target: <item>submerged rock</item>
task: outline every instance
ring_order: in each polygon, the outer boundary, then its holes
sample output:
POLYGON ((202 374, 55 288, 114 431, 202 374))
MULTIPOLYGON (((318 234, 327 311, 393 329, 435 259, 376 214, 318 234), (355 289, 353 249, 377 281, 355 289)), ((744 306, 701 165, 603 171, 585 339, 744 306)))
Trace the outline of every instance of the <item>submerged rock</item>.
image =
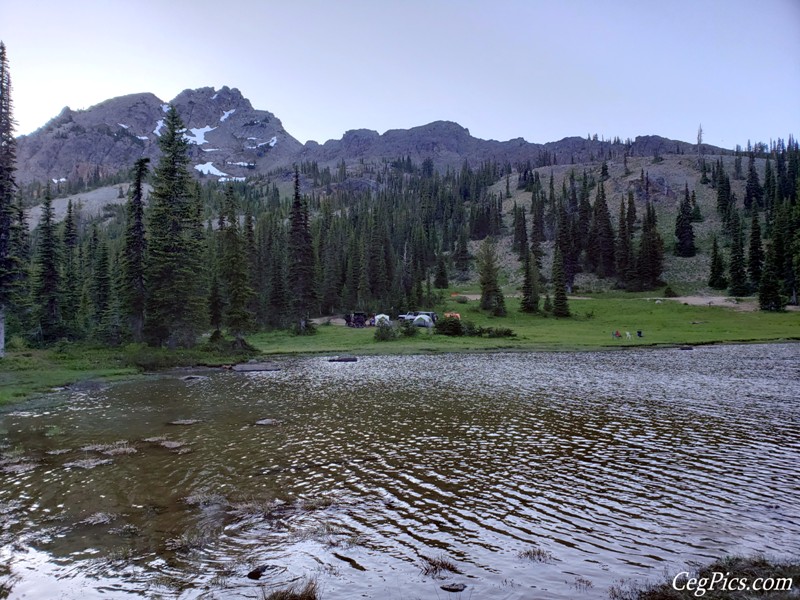
POLYGON ((440 588, 445 591, 450 592, 456 593, 461 592, 465 590, 467 586, 462 583, 446 583, 448 584, 441 585, 440 588))
POLYGON ((266 565, 262 565, 257 567, 248 573, 247 575, 248 579, 259 580, 268 569, 269 567, 266 565))
POLYGON ((181 419, 168 422, 168 425, 183 426, 188 426, 196 424, 202 421, 198 419, 181 419))

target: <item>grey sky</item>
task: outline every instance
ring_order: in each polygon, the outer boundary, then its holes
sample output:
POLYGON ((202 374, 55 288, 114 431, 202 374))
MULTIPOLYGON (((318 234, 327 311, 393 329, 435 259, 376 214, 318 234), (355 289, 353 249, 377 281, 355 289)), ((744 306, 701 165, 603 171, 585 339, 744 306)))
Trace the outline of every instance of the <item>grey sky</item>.
POLYGON ((14 109, 20 135, 40 127, 64 107, 85 108, 114 96, 149 90, 167 102, 185 88, 226 85, 239 88, 255 107, 273 112, 299 141, 339 138, 346 130, 407 128, 442 119, 458 122, 479 138, 505 140, 518 137, 537 143, 596 133, 606 138, 656 134, 692 142, 702 122, 705 142, 727 147, 800 134, 800 0, 632 0, 628 1, 554 0, 256 1, 223 2, 204 0, 6 0, 0 3, 0 38, 6 43, 12 76, 14 109))

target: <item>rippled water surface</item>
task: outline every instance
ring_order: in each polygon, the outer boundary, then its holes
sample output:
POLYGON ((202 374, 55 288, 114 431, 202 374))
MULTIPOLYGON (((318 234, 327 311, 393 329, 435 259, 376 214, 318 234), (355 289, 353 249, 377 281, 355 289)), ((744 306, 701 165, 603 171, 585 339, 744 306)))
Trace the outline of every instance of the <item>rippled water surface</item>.
POLYGON ((622 352, 370 357, 351 363, 331 363, 323 358, 293 359, 279 372, 245 373, 207 371, 192 379, 181 373, 105 387, 66 391, 0 413, 0 565, 10 566, 11 598, 110 598, 256 598, 295 581, 316 577, 324 600, 445 598, 507 599, 606 598, 609 585, 622 578, 659 580, 693 561, 706 562, 732 552, 787 556, 800 546, 800 346, 786 344, 622 352), (461 573, 426 574, 427 557, 448 559, 461 573), (467 585, 459 595, 439 588, 450 581, 467 585), (263 575, 257 581, 246 576, 255 569, 263 575))

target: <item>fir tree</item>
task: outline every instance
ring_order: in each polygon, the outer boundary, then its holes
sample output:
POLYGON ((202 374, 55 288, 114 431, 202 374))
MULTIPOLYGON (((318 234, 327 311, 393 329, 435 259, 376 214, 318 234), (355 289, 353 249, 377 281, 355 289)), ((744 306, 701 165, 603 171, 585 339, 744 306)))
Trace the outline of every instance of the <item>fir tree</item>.
POLYGON ((436 270, 433 284, 436 289, 447 289, 449 286, 446 259, 440 251, 437 258, 436 270))
POLYGON ((563 267, 563 260, 560 249, 556 248, 553 261, 552 272, 552 283, 554 292, 553 301, 552 314, 557 317, 569 317, 570 315, 566 291, 566 285, 563 267))
POLYGON ((211 277, 208 310, 209 322, 215 333, 219 333, 221 329, 223 321, 224 301, 222 295, 216 270, 213 270, 211 277))
POLYGON ((718 241, 716 236, 714 235, 712 243, 710 274, 708 284, 711 288, 720 290, 722 289, 726 289, 728 285, 728 281, 725 275, 726 269, 724 260, 719 249, 718 241))
POLYGON ((734 213, 729 270, 729 289, 728 291, 731 296, 746 296, 749 291, 747 284, 747 278, 745 265, 743 231, 738 215, 734 213))
POLYGON ((527 252, 523 261, 523 282, 521 291, 522 295, 520 305, 521 312, 534 313, 539 312, 539 304, 540 300, 539 293, 539 274, 535 259, 530 252, 527 252))
POLYGON ((754 210, 758 210, 763 207, 763 196, 764 192, 759 179, 754 163, 754 157, 752 153, 749 158, 748 172, 745 195, 743 200, 743 204, 746 211, 754 210))
POLYGON ((312 239, 309 224, 308 204, 300 193, 299 169, 295 165, 294 182, 294 193, 290 216, 290 226, 288 244, 288 262, 289 268, 288 279, 290 284, 291 310, 292 320, 297 321, 306 319, 314 308, 315 301, 314 278, 315 270, 312 239))
POLYGON ((188 170, 188 143, 184 137, 185 128, 173 105, 167 112, 164 130, 160 138, 162 155, 156 168, 150 202, 148 257, 145 275, 149 291, 147 298, 144 332, 148 342, 153 345, 166 344, 169 348, 193 346, 207 315, 203 257, 203 235, 200 198, 193 188, 188 170))
POLYGON ((453 256, 454 267, 462 274, 466 273, 469 269, 470 257, 468 247, 468 237, 465 229, 462 228, 459 234, 453 256))
POLYGON ((761 230, 758 213, 753 210, 751 218, 750 236, 749 247, 747 262, 747 271, 753 290, 759 287, 762 276, 762 270, 764 259, 764 254, 761 237, 761 230))
POLYGON ((675 249, 675 254, 680 257, 693 257, 696 253, 696 249, 694 241, 694 233, 692 223, 692 211, 688 184, 686 184, 684 197, 679 206, 675 227, 675 236, 676 240, 675 249))
POLYGON ((133 174, 135 178, 129 190, 129 197, 126 209, 127 219, 123 253, 121 264, 122 277, 120 294, 123 311, 130 323, 131 333, 134 341, 138 342, 142 341, 145 316, 146 294, 145 267, 146 244, 144 212, 143 184, 148 168, 149 158, 143 158, 136 161, 133 174))
POLYGON ((761 310, 775 312, 783 310, 786 304, 785 299, 781 294, 781 285, 776 272, 776 256, 771 248, 766 260, 758 289, 759 306, 761 310))
POLYGON ((60 262, 60 252, 53 219, 53 210, 51 193, 49 183, 45 192, 39 231, 39 237, 36 261, 36 278, 34 288, 34 303, 35 319, 38 325, 39 336, 43 341, 48 342, 55 340, 62 334, 60 302, 61 283, 59 266, 60 262))
POLYGON ((248 308, 253 292, 249 282, 249 271, 247 259, 244 253, 244 240, 239 228, 236 199, 231 184, 226 188, 224 205, 225 209, 226 226, 222 234, 222 255, 220 263, 220 278, 223 283, 226 298, 224 316, 224 322, 229 331, 236 339, 241 347, 244 334, 252 329, 253 325, 250 312, 248 308))
POLYGON ((598 188, 592 215, 592 220, 588 236, 587 255, 587 263, 590 271, 601 277, 612 277, 615 273, 615 237, 605 195, 604 186, 601 182, 598 188))
POLYGON ((109 256, 107 240, 104 237, 100 242, 96 252, 93 270, 92 287, 92 302, 93 306, 92 325, 92 329, 96 336, 102 328, 103 322, 103 318, 109 308, 111 292, 111 274, 109 268, 109 256))
POLYGON ((480 306, 482 309, 491 311, 497 316, 504 316, 505 312, 504 298, 499 283, 499 270, 498 259, 495 244, 491 237, 485 239, 480 248, 477 258, 477 266, 481 291, 480 306), (504 314, 497 314, 500 310, 504 314))
POLYGON ((15 123, 13 118, 11 96, 11 82, 5 44, 0 40, 0 358, 5 357, 5 339, 6 313, 16 294, 18 284, 22 276, 23 267, 21 258, 16 254, 13 241, 14 213, 14 201, 16 193, 15 171, 16 165, 16 140, 13 133, 15 123))
POLYGON ((652 204, 648 202, 646 205, 645 216, 643 220, 642 232, 639 243, 639 250, 637 255, 636 270, 637 287, 641 289, 651 289, 659 285, 661 274, 663 270, 663 241, 657 230, 657 224, 655 210, 652 204))

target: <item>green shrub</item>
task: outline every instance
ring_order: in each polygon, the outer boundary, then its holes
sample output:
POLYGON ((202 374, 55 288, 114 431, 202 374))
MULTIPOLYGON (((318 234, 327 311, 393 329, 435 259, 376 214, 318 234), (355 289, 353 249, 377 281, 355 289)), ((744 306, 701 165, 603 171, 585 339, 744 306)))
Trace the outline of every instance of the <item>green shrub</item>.
POLYGON ((671 286, 667 285, 663 293, 663 297, 668 298, 674 298, 679 297, 679 294, 675 292, 671 286))
POLYGON ((398 337, 398 333, 395 327, 391 325, 384 322, 381 322, 375 329, 374 337, 375 341, 379 342, 396 340, 398 337))
POLYGON ((291 330, 294 335, 301 336, 314 335, 318 332, 316 326, 311 320, 307 319, 303 319, 299 321, 292 324, 291 330))
POLYGON ((496 327, 494 328, 490 327, 485 330, 486 336, 490 338, 499 338, 514 337, 517 335, 510 328, 500 327, 496 327))
POLYGON ((453 297, 453 301, 459 304, 467 304, 469 300, 466 296, 460 295, 458 296, 453 297))
POLYGON ((464 336, 464 329, 461 320, 453 317, 447 317, 438 320, 434 327, 435 333, 450 336, 464 336))
POLYGON ((464 320, 466 321, 462 321, 462 327, 463 335, 473 337, 480 337, 483 333, 483 328, 479 326, 476 326, 473 322, 464 320))
POLYGON ((415 337, 418 333, 418 328, 413 325, 411 321, 404 321, 401 327, 401 334, 405 337, 415 337))

